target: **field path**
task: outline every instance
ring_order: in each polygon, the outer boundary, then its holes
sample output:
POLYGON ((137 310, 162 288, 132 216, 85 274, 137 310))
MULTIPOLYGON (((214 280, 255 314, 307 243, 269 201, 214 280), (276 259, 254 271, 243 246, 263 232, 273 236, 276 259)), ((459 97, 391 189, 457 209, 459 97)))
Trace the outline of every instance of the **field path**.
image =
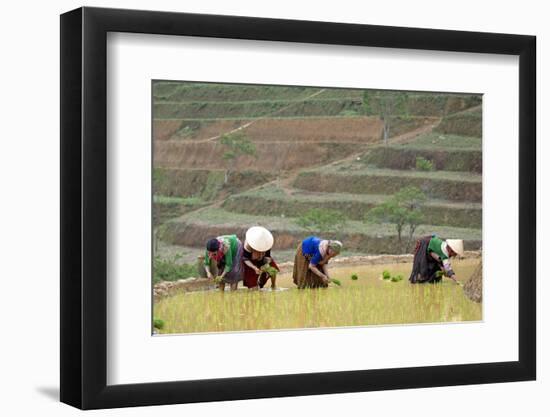
MULTIPOLYGON (((322 89, 296 102, 290 104, 270 114, 254 120, 229 131, 224 134, 229 134, 237 132, 245 129, 260 120, 266 119, 271 117, 300 103, 307 101, 320 94, 326 91, 326 89, 322 89)), ((224 135, 220 134, 209 138, 198 140, 194 143, 201 143, 214 141, 218 139, 224 135)))

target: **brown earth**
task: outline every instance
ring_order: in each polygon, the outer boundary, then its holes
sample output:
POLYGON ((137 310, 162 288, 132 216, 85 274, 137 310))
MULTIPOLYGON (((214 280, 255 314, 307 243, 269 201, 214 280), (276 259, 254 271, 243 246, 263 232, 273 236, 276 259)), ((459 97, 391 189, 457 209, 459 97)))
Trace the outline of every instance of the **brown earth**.
MULTIPOLYGON (((217 139, 222 135, 242 126, 246 126, 245 131, 247 137, 253 141, 275 141, 340 142, 371 142, 379 140, 382 130, 382 123, 378 117, 343 117, 321 118, 311 117, 307 118, 285 119, 281 118, 265 119, 197 121, 173 120, 163 121, 159 119, 154 122, 165 122, 180 124, 183 130, 186 126, 189 132, 185 136, 175 135, 172 140, 195 140, 200 141, 217 139)), ((159 129, 159 135, 163 132, 159 129)), ((166 138, 162 136, 161 140, 166 138)))
POLYGON ((242 192, 256 186, 273 180, 274 176, 264 171, 247 170, 234 172, 230 175, 227 183, 224 183, 224 170, 198 169, 174 169, 156 168, 155 171, 157 173, 153 188, 154 194, 167 196, 184 197, 198 197, 208 201, 218 198, 225 194, 242 192))
MULTIPOLYGON (((279 143, 256 143, 256 156, 241 155, 234 162, 234 168, 238 170, 262 168, 262 170, 274 172, 312 166, 330 162, 361 150, 360 145, 355 144, 337 143, 307 144, 309 143, 291 141, 279 143)), ((219 169, 226 167, 226 162, 221 158, 226 151, 225 146, 215 142, 198 143, 173 141, 158 141, 154 147, 154 166, 161 168, 179 168, 219 169)))
POLYGON ((419 187, 430 199, 442 199, 456 201, 482 202, 482 181, 476 182, 453 180, 434 177, 430 178, 390 175, 372 175, 366 174, 360 175, 326 174, 314 171, 300 173, 294 182, 293 186, 304 190, 318 192, 333 192, 359 194, 394 194, 404 187, 410 186, 419 187))
POLYGON ((382 130, 382 124, 378 117, 335 117, 333 118, 270 119, 263 119, 256 122, 251 125, 245 131, 247 137, 256 142, 263 141, 269 141, 273 142, 282 141, 330 142, 347 142, 370 143, 379 140, 382 130))
POLYGON ((482 155, 481 151, 467 150, 430 150, 388 147, 381 147, 371 150, 365 159, 365 162, 370 163, 378 167, 385 168, 405 170, 414 169, 416 166, 416 157, 422 157, 429 160, 433 163, 436 170, 453 171, 466 171, 478 173, 482 173, 482 155))
POLYGON ((182 120, 165 120, 157 119, 153 121, 153 141, 162 141, 170 139, 180 128, 182 124, 182 120))
POLYGON ((478 266, 470 278, 465 284, 463 288, 464 292, 468 298, 478 303, 482 302, 482 262, 481 260, 478 266))
POLYGON ((450 115, 444 118, 438 126, 437 125, 436 131, 446 134, 452 134, 482 138, 482 116, 481 107, 477 107, 463 112, 450 115))

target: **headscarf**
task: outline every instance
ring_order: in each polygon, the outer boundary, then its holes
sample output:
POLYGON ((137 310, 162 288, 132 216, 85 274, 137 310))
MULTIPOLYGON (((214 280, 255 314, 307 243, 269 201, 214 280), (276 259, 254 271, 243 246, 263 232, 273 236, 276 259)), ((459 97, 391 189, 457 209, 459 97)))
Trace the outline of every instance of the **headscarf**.
POLYGON ((222 259, 224 255, 223 250, 224 247, 222 242, 218 239, 214 238, 215 239, 211 239, 207 242, 206 249, 207 249, 209 258, 214 260, 218 262, 222 259))
POLYGON ((337 240, 329 240, 328 243, 328 248, 330 248, 336 255, 340 254, 343 246, 342 242, 341 242, 337 240))

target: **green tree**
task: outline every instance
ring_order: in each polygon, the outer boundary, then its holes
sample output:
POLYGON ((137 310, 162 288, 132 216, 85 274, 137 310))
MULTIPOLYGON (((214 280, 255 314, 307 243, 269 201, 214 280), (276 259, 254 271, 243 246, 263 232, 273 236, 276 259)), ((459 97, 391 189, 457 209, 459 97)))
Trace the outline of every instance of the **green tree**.
POLYGON ((238 131, 231 133, 222 135, 219 142, 226 147, 226 150, 222 157, 226 162, 226 168, 224 180, 224 184, 227 184, 231 173, 235 170, 236 163, 239 156, 244 155, 256 156, 256 148, 254 143, 247 138, 243 131, 238 131))
POLYGON ((421 209, 426 200, 426 196, 418 187, 405 187, 400 190, 389 199, 383 203, 371 209, 366 214, 364 219, 368 222, 373 223, 377 222, 394 224, 397 232, 400 250, 404 250, 402 236, 404 228, 408 226, 408 239, 405 247, 408 248, 412 240, 414 234, 417 228, 423 221, 423 215, 421 209))
POLYGON ((365 90, 363 94, 363 107, 367 115, 378 115, 383 123, 383 135, 384 143, 387 144, 389 138, 392 121, 392 118, 396 116, 408 116, 406 103, 407 105, 408 93, 396 91, 372 90, 365 90))
POLYGON ((297 219, 296 223, 301 227, 312 232, 316 232, 335 231, 340 229, 345 225, 346 219, 345 215, 341 211, 326 209, 315 208, 309 210, 297 219))

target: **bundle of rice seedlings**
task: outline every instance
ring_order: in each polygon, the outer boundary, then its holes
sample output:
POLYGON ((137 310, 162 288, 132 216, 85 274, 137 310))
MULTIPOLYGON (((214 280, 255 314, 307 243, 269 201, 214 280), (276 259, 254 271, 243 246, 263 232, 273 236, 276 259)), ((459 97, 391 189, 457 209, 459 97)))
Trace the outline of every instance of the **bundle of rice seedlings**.
POLYGON ((351 275, 351 280, 358 280, 358 275, 354 273, 354 274, 351 275))
POLYGON ((382 273, 382 278, 385 280, 389 280, 391 279, 391 275, 389 271, 388 270, 384 270, 382 273))
POLYGON ((154 319, 153 322, 153 327, 160 330, 164 328, 164 321, 160 319, 154 319))
POLYGON ((276 277, 278 270, 270 265, 269 264, 265 264, 259 269, 264 272, 265 272, 272 277, 276 277))
POLYGON ((391 282, 398 282, 402 280, 403 280, 403 276, 400 274, 392 277, 391 278, 391 282))
POLYGON ((331 278, 330 277, 329 282, 333 283, 338 286, 341 286, 341 281, 337 279, 333 278, 331 278))

